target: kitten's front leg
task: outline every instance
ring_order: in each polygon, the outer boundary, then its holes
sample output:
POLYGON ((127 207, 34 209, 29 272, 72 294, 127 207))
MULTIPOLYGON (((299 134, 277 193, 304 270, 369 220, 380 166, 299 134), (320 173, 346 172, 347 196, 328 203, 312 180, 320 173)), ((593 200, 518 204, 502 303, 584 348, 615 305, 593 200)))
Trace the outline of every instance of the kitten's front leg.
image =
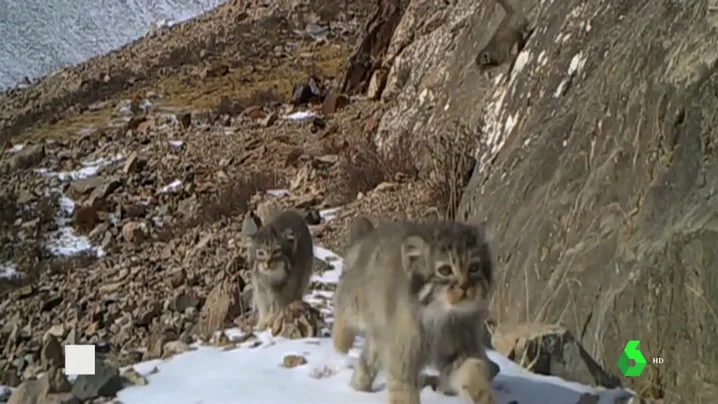
POLYGON ((259 288, 254 292, 256 293, 254 301, 254 304, 257 315, 256 327, 259 331, 263 331, 267 329, 273 319, 271 315, 271 306, 267 301, 268 297, 264 295, 268 292, 259 288))
POLYGON ((364 339, 364 343, 362 349, 358 362, 354 369, 350 383, 353 388, 358 391, 371 392, 373 383, 377 376, 379 369, 379 353, 377 349, 377 342, 371 336, 367 335, 364 339))
POLYGON ((392 342, 386 346, 382 356, 382 362, 387 370, 389 404, 420 404, 421 375, 425 362, 425 352, 422 342, 421 333, 417 327, 412 327, 413 324, 396 324, 395 330, 403 330, 390 336, 392 342))
POLYGON ((450 381, 451 388, 464 398, 475 404, 495 404, 496 400, 493 388, 491 384, 492 376, 492 367, 487 358, 479 358, 472 357, 464 359, 451 374, 450 381))

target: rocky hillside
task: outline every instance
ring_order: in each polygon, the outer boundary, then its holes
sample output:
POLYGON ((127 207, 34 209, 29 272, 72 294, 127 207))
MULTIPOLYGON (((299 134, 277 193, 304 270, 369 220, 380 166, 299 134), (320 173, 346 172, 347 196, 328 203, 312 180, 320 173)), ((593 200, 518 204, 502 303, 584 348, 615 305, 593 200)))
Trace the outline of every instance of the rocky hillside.
MULTIPOLYGON (((197 19, 154 31, 131 45, 0 96, 3 149, 0 227, 4 241, 0 263, 25 275, 0 281, 0 384, 15 385, 48 367, 47 340, 96 342, 117 365, 163 356, 217 328, 234 323, 245 324, 246 272, 238 231, 243 213, 268 201, 305 210, 319 244, 341 254, 347 223, 358 211, 377 219, 442 215, 487 222, 493 236, 500 272, 492 316, 504 328, 517 323, 563 323, 574 358, 595 357, 610 374, 627 340, 639 339, 646 358, 663 357, 663 365, 648 365, 642 376, 620 380, 644 396, 673 403, 706 403, 718 393, 715 296, 718 291, 711 249, 715 179, 712 152, 716 135, 716 13, 705 1, 689 4, 562 0, 509 3, 528 18, 534 33, 512 63, 479 72, 475 56, 492 37, 505 13, 493 0, 461 0, 450 3, 423 0, 384 0, 341 3, 233 1, 197 19), (337 207, 335 220, 324 222, 317 211, 337 207)), ((592 361, 580 371, 556 349, 556 360, 533 365, 608 387, 621 383, 592 361)))

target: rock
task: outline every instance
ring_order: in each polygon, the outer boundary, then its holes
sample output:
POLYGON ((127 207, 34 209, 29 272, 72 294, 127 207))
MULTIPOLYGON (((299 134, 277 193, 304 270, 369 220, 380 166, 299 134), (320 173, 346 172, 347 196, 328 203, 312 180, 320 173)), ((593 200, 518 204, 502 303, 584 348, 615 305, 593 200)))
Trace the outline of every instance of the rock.
POLYGON ((189 351, 191 348, 189 345, 182 341, 177 340, 175 341, 171 341, 164 344, 163 349, 162 358, 166 358, 189 351))
POLYGON ((331 115, 335 113, 346 106, 350 103, 349 97, 343 94, 330 93, 330 94, 326 96, 322 104, 322 114, 327 115, 331 115))
POLYGON ((281 336, 290 339, 299 339, 319 336, 322 327, 325 326, 321 313, 303 301, 295 301, 277 315, 272 324, 271 332, 273 336, 281 336))
POLYGON ((193 294, 182 291, 174 296, 169 302, 168 307, 172 310, 179 312, 184 312, 190 307, 194 308, 198 308, 200 304, 200 300, 195 296, 193 294))
POLYGON ((73 221, 74 227, 78 230, 83 233, 91 232, 97 225, 100 221, 99 215, 97 209, 93 206, 90 205, 86 206, 81 206, 76 208, 73 213, 73 221))
POLYGON ((56 294, 52 294, 43 298, 41 307, 41 311, 50 311, 60 305, 64 299, 62 295, 56 294))
POLYGON ((46 370, 52 367, 59 368, 63 368, 65 359, 64 354, 64 350, 57 338, 51 334, 46 334, 41 351, 41 360, 42 368, 46 370))
POLYGON ((73 396, 70 392, 71 386, 62 371, 56 368, 50 368, 41 378, 27 380, 20 384, 10 397, 7 404, 60 404, 69 401, 73 396))
MULTIPOLYGON (((408 0, 405 8, 395 2, 383 2, 375 21, 392 22, 381 15, 404 11, 381 58, 367 65, 386 43, 371 20, 350 61, 340 90, 353 94, 379 65, 390 68, 381 100, 387 104, 374 136, 381 145, 392 144, 392 135, 410 129, 413 139, 430 144, 432 137, 463 126, 478 134, 479 144, 466 146, 476 152, 477 162, 456 218, 487 223, 501 276, 492 301, 498 319, 515 322, 521 317, 553 324, 571 317, 570 329, 581 330, 581 344, 604 363, 615 364, 629 338, 642 341, 640 347, 647 359, 660 355, 668 366, 645 368, 657 389, 698 404, 714 402, 718 385, 718 367, 706 365, 718 359, 718 341, 709 303, 718 300, 718 284, 714 277, 718 256, 710 252, 718 240, 714 198, 718 184, 715 145, 718 141, 717 89, 718 76, 712 66, 718 58, 714 40, 716 20, 705 12, 705 3, 691 3, 675 14, 668 3, 646 10, 647 1, 627 4, 619 0, 589 3, 576 0, 553 2, 542 8, 531 2, 513 2, 537 28, 516 60, 481 73, 475 67, 475 55, 492 36, 504 13, 496 2, 456 2, 451 5, 408 0), (607 32, 635 33, 624 41, 607 32)), ((626 377, 625 383, 637 391, 643 382, 626 377)))
POLYGON ((44 338, 46 338, 51 335, 60 340, 64 338, 67 332, 67 329, 64 324, 55 324, 47 330, 45 335, 44 338))
POLYGON ((306 104, 307 103, 314 102, 320 99, 322 91, 318 80, 314 77, 309 77, 305 83, 295 84, 293 91, 292 101, 294 105, 306 104))
POLYGON ((380 68, 374 71, 369 82, 367 92, 367 97, 372 100, 376 100, 380 99, 383 91, 385 87, 388 74, 388 70, 380 68))
POLYGON ((90 199, 93 200, 101 200, 107 197, 115 191, 122 184, 119 178, 112 176, 114 177, 103 178, 102 183, 91 192, 90 199))
MULTIPOLYGON (((399 0, 393 0, 382 3, 383 6, 377 8, 365 25, 364 33, 360 37, 348 62, 339 86, 342 92, 349 94, 365 93, 374 71, 380 67, 383 61, 381 56, 386 55, 389 47, 394 42, 392 36, 400 23, 407 8, 407 4, 426 8, 426 5, 415 5, 419 1, 399 0)), ((426 20, 412 15, 417 22, 426 20)))
POLYGON ((148 301, 138 307, 134 312, 134 324, 138 326, 148 326, 152 324, 152 320, 158 316, 159 316, 162 311, 162 305, 155 301, 148 301))
POLYGON ((270 113, 266 115, 263 119, 260 120, 260 124, 264 127, 269 127, 271 126, 276 122, 278 118, 278 114, 274 112, 270 112, 270 113))
POLYGON ((27 145, 13 155, 10 161, 10 166, 13 170, 30 168, 40 163, 45 158, 45 149, 44 144, 36 144, 34 145, 27 145))
POLYGON ((101 176, 94 176, 88 178, 72 181, 70 184, 70 190, 74 195, 79 196, 89 194, 98 187, 102 186, 106 179, 101 176))
POLYGON ((122 233, 124 240, 130 243, 137 244, 143 242, 146 238, 148 234, 148 230, 147 225, 143 222, 129 222, 124 224, 122 228, 122 233))
POLYGON ((535 323, 521 323, 519 324, 500 324, 493 329, 491 337, 491 343, 495 350, 500 353, 524 366, 530 366, 529 370, 539 374, 551 375, 589 385, 597 385, 608 388, 613 388, 621 385, 620 380, 615 376, 609 374, 598 364, 565 327, 535 323))
POLYGON ((149 384, 146 378, 140 374, 139 374, 134 368, 130 367, 120 373, 124 383, 125 384, 136 386, 143 386, 149 384))
POLYGON ((137 152, 132 152, 127 158, 124 163, 123 168, 123 172, 126 176, 128 174, 137 172, 139 165, 138 160, 138 156, 137 152))
POLYGON ((209 294, 200 314, 202 321, 202 333, 208 341, 212 334, 231 324, 234 319, 244 312, 244 308, 239 298, 240 289, 237 281, 225 279, 219 284, 215 286, 209 294))
POLYGON ((251 106, 244 110, 243 114, 254 120, 261 120, 265 118, 266 116, 265 111, 264 113, 263 107, 259 106, 251 106))
POLYGON ((60 367, 51 367, 45 370, 47 371, 40 380, 43 382, 43 388, 45 392, 49 394, 68 393, 71 391, 72 387, 66 376, 60 367))
POLYGON ((185 111, 180 113, 176 114, 176 118, 177 120, 180 124, 182 128, 186 129, 190 127, 192 119, 191 121, 192 116, 191 112, 185 111))
POLYGON ((5 368, 4 370, 0 371, 0 384, 8 386, 18 386, 21 382, 20 378, 18 375, 17 369, 11 365, 5 368))
POLYGON ((120 375, 118 367, 96 358, 95 371, 95 375, 79 375, 73 384, 72 389, 72 394, 80 400, 87 401, 99 397, 114 397, 123 387, 123 379, 120 375))
POLYGON ((177 288, 184 284, 186 279, 186 273, 184 269, 180 267, 181 268, 176 268, 170 271, 168 275, 167 281, 168 285, 172 288, 177 288))
POLYGON ((283 361, 282 366, 286 368, 292 368, 303 365, 307 363, 307 361, 305 357, 300 355, 285 355, 283 359, 283 361))

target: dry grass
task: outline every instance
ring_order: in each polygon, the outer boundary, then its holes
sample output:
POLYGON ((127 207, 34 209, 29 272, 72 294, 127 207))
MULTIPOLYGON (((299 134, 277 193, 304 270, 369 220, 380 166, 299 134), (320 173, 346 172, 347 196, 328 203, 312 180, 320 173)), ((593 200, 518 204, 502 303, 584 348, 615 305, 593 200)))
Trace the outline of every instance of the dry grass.
POLYGON ((189 229, 213 223, 223 219, 242 215, 248 211, 251 198, 257 193, 283 186, 276 175, 271 173, 256 172, 244 176, 237 179, 221 189, 217 194, 203 199, 197 212, 194 216, 165 227, 158 237, 160 241, 167 241, 173 238, 189 229))
POLYGON ((393 144, 384 152, 380 152, 370 133, 365 135, 353 143, 345 142, 339 144, 331 142, 325 145, 325 154, 336 154, 340 157, 339 164, 339 177, 330 191, 346 202, 356 199, 358 194, 370 191, 383 182, 399 180, 405 178, 416 178, 418 171, 415 164, 416 156, 407 132, 399 136, 393 144))
POLYGON ((429 177, 429 188, 431 192, 430 198, 442 217, 449 220, 455 220, 463 192, 468 184, 476 163, 474 156, 480 134, 472 131, 464 125, 456 124, 452 130, 439 133, 426 148, 431 161, 431 171, 429 177))

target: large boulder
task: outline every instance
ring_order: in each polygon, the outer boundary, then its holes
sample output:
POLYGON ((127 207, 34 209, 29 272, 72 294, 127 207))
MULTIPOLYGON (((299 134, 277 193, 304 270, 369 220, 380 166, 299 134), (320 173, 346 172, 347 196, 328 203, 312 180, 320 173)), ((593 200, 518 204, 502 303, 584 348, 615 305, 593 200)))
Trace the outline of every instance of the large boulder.
POLYGON ((718 246, 718 170, 714 149, 718 143, 718 14, 708 1, 649 1, 513 0, 536 27, 525 48, 518 56, 509 81, 506 65, 483 75, 476 67, 473 58, 494 32, 504 13, 494 0, 459 0, 451 4, 430 0, 410 0, 374 75, 387 75, 386 84, 374 87, 387 106, 376 135, 381 141, 408 130, 418 139, 429 139, 455 120, 475 130, 480 143, 475 170, 458 211, 462 219, 484 219, 492 231, 499 271, 493 313, 499 322, 539 321, 564 323, 581 343, 608 370, 619 374, 616 362, 628 340, 637 339, 649 364, 641 376, 622 381, 647 396, 662 397, 673 403, 712 403, 718 393, 718 246), (663 365, 652 365, 652 357, 663 357, 663 365))

